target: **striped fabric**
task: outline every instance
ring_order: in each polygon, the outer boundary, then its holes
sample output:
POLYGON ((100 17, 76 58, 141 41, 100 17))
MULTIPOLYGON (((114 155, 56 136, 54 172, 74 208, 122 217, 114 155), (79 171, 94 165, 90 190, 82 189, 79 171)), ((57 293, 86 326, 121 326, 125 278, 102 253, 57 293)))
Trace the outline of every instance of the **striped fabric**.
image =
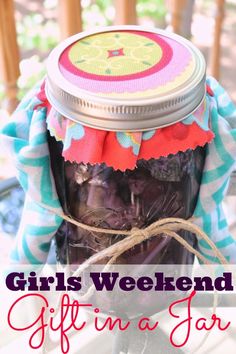
POLYGON ((48 206, 61 212, 61 207, 57 195, 55 187, 54 179, 51 173, 49 151, 47 141, 46 112, 46 108, 39 108, 34 111, 35 106, 41 103, 36 97, 37 87, 21 103, 13 115, 12 121, 3 128, 2 133, 3 144, 13 158, 17 171, 17 176, 26 194, 26 198, 21 223, 16 238, 16 245, 12 255, 12 260, 22 264, 41 264, 46 262, 51 240, 63 220, 53 213, 41 207, 40 205, 48 206))
MULTIPOLYGON (((61 223, 62 219, 46 209, 48 205, 58 211, 62 211, 56 192, 54 180, 51 172, 49 152, 47 142, 46 109, 39 106, 41 102, 35 96, 36 89, 22 101, 13 116, 13 120, 3 128, 1 139, 14 160, 17 171, 18 178, 26 193, 26 198, 20 227, 16 239, 16 246, 12 256, 14 261, 23 264, 41 264, 46 262, 51 240, 61 223)), ((208 83, 215 95, 210 98, 212 129, 215 135, 214 141, 207 146, 207 154, 198 201, 194 214, 196 224, 204 230, 231 263, 236 263, 236 242, 229 233, 227 223, 222 208, 222 201, 226 193, 229 182, 229 177, 234 167, 236 159, 236 109, 222 87, 212 78, 208 78, 208 83)), ((200 252, 210 260, 214 262, 218 262, 211 250, 203 241, 199 240, 198 245, 200 252)))
MULTIPOLYGON (((236 156, 236 108, 227 93, 214 78, 208 78, 207 82, 214 93, 214 97, 210 98, 211 122, 212 129, 215 134, 215 138, 211 143, 207 145, 207 153, 198 201, 194 214, 196 218, 196 222, 215 243, 229 262, 236 264, 236 242, 233 237, 229 234, 229 230, 222 206, 222 202, 227 192, 230 175, 235 168, 236 156)), ((200 252, 213 262, 218 262, 214 256, 206 243, 200 240, 198 244, 200 252)))

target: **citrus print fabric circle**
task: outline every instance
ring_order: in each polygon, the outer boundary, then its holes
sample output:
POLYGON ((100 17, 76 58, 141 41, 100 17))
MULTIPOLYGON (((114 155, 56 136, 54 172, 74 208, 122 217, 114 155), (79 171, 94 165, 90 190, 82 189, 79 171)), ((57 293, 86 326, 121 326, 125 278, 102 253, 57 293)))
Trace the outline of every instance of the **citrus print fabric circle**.
POLYGON ((151 33, 134 31, 121 31, 119 32, 110 32, 93 35, 74 43, 65 50, 61 58, 66 68, 73 73, 86 78, 96 80, 111 80, 115 81, 122 80, 128 80, 143 77, 156 72, 160 70, 168 64, 172 56, 172 49, 161 37, 151 33))
POLYGON ((83 38, 73 43, 64 50, 59 59, 59 67, 62 74, 67 81, 79 88, 85 90, 104 96, 108 96, 120 98, 145 97, 167 93, 185 84, 193 74, 195 65, 192 53, 186 46, 176 40, 160 34, 149 32, 130 30, 120 30, 94 34, 83 38))

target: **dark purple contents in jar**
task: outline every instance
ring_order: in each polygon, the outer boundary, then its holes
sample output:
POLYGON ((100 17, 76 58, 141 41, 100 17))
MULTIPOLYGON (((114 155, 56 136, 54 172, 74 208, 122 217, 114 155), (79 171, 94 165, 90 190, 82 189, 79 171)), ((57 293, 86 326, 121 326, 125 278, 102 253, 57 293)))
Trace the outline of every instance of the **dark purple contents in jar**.
MULTIPOLYGON (((62 156, 62 144, 49 135, 49 142, 52 170, 54 175, 59 198, 65 212, 80 222, 97 227, 121 230, 129 230, 134 227, 143 228, 157 220, 168 217, 178 217, 186 219, 190 218, 193 214, 197 199, 204 162, 205 154, 204 148, 199 147, 194 150, 189 150, 157 159, 139 160, 134 170, 116 171, 104 164, 96 165, 72 163, 64 160, 62 156)), ((57 251, 58 260, 62 263, 80 264, 96 253, 125 237, 121 235, 111 235, 89 232, 64 221, 56 235, 57 251)), ((167 236, 163 235, 159 237, 154 237, 127 251, 117 259, 117 263, 122 264, 192 264, 194 256, 175 240, 167 236)), ((188 232, 181 232, 181 236, 194 246, 196 241, 195 236, 188 232)))

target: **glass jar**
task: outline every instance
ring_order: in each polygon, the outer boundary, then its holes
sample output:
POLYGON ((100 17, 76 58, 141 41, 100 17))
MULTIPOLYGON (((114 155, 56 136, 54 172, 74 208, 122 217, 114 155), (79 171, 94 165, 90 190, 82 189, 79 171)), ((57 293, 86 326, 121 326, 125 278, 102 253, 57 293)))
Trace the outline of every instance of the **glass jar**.
MULTIPOLYGON (((199 144, 196 130, 189 134, 192 113, 202 107, 205 97, 205 62, 200 52, 189 42, 181 37, 158 30, 152 30, 134 26, 118 26, 81 34, 71 37, 54 49, 48 60, 48 71, 46 83, 46 95, 52 107, 48 118, 51 165, 60 201, 65 213, 71 215, 74 219, 87 225, 116 230, 130 230, 134 228, 143 228, 162 218, 173 217, 187 219, 192 216, 197 200, 205 156, 204 143, 199 144), (86 139, 85 126, 94 129, 94 141, 87 137, 88 150, 102 150, 108 139, 106 132, 120 133, 154 132, 156 143, 144 154, 137 154, 135 143, 122 140, 118 135, 114 139, 114 146, 121 145, 122 169, 116 163, 116 149, 113 157, 97 159, 88 157, 85 144, 83 149, 73 147, 72 157, 68 152, 76 140, 86 139), (158 146, 158 132, 169 126, 175 126, 177 132, 181 130, 181 138, 172 137, 169 141, 168 135, 158 146), (61 140, 53 130, 50 118, 57 116, 59 128, 66 127, 61 140), (125 165, 127 151, 135 156, 136 160, 132 167, 125 165), (102 141, 97 140, 96 131, 105 133, 102 141), (185 125, 177 122, 186 120, 185 125), (70 125, 74 127, 72 132, 70 125)), ((81 264, 93 255, 121 240, 126 236, 90 232, 65 221, 57 232, 56 239, 58 260, 63 263, 81 264)), ((193 264, 194 256, 172 238, 163 234, 145 241, 123 253, 116 261, 119 264, 193 264)), ((181 236, 194 246, 196 242, 195 237, 188 232, 181 232, 181 236)), ((140 152, 145 151, 145 137, 140 137, 140 152)), ((200 129, 195 123, 194 129, 200 129)))
MULTIPOLYGON (((135 227, 143 228, 162 218, 175 217, 186 219, 191 218, 196 205, 204 162, 204 148, 199 147, 194 150, 189 150, 157 159, 139 160, 135 169, 122 172, 102 164, 95 165, 65 161, 62 155, 62 144, 56 141, 54 137, 49 137, 49 143, 52 169, 56 184, 57 192, 65 213, 71 215, 75 220, 95 227, 122 230, 130 230, 135 227)), ((124 238, 124 236, 95 233, 84 230, 70 223, 65 221, 61 226, 56 235, 58 261, 65 264, 81 264, 94 254, 108 247, 114 243, 124 238)), ((175 240, 163 235, 143 242, 126 252, 117 259, 118 264, 193 264, 194 256, 175 240)), ((190 232, 181 232, 182 237, 187 240, 190 245, 195 246, 196 242, 195 237, 190 232)))

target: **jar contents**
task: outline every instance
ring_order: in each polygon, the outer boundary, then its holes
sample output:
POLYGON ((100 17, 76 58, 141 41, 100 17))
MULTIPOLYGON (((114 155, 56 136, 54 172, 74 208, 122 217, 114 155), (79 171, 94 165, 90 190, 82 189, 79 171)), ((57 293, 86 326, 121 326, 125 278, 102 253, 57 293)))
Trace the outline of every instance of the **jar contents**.
MULTIPOLYGON (((50 136, 49 141, 52 168, 60 201, 65 213, 70 215, 76 220, 85 224, 102 228, 122 230, 130 230, 135 227, 144 228, 156 221, 168 217, 176 217, 186 219, 191 217, 196 204, 204 162, 205 153, 204 148, 199 147, 194 150, 189 150, 157 159, 139 160, 135 169, 122 172, 102 164, 94 164, 72 163, 63 159, 62 155, 62 144, 50 136)), ((126 236, 91 232, 80 228, 68 222, 63 222, 56 236, 58 260, 62 263, 80 264, 96 253, 121 240, 126 236)), ((117 264, 193 264, 194 256, 175 240, 163 234, 145 241, 122 254, 117 260, 117 264)), ((195 236, 188 232, 180 232, 181 236, 191 245, 195 245, 195 236)), ((108 261, 104 259, 104 264, 108 261)))

